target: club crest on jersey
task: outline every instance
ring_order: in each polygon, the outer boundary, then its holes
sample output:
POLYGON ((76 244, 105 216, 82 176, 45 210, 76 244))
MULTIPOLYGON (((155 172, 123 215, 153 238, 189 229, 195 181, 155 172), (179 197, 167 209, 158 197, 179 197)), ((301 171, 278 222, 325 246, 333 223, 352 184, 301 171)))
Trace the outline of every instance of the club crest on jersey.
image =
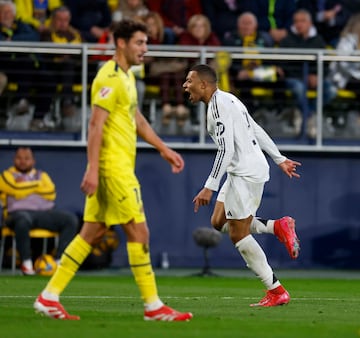
POLYGON ((223 123, 221 122, 217 122, 216 125, 215 132, 217 136, 221 136, 224 132, 225 131, 225 127, 223 123))
POLYGON ((102 87, 100 90, 99 94, 101 98, 105 98, 111 93, 112 89, 113 88, 106 87, 102 87))

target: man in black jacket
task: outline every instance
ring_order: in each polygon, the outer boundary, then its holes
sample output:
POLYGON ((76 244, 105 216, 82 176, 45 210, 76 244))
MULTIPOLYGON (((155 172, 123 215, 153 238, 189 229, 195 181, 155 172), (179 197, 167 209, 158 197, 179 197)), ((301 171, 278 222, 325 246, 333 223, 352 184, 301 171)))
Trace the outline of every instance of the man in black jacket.
MULTIPOLYGON (((286 85, 292 92, 299 107, 303 112, 306 117, 313 114, 315 109, 315 104, 314 100, 307 101, 306 93, 308 89, 316 90, 318 78, 317 75, 316 63, 305 62, 301 60, 302 61, 289 62, 283 67, 286 85)), ((326 49, 326 44, 322 36, 318 34, 316 29, 312 21, 311 14, 305 10, 301 9, 296 11, 293 17, 293 24, 289 33, 284 39, 280 41, 279 48, 289 48, 302 50, 307 49, 326 49)), ((323 83, 323 103, 325 104, 335 97, 336 93, 333 86, 326 80, 323 83)))

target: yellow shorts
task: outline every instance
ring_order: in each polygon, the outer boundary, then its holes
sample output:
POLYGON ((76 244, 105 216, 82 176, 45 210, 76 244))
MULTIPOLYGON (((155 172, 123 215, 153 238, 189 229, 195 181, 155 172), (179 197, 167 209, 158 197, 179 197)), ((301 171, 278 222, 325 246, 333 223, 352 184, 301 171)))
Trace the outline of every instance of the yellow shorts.
POLYGON ((145 222, 146 218, 143 208, 143 202, 141 196, 141 192, 140 185, 136 177, 124 179, 125 178, 109 177, 99 177, 99 184, 96 193, 90 197, 86 196, 84 215, 84 222, 97 222, 104 223, 108 226, 126 224, 133 219, 137 223, 145 222))

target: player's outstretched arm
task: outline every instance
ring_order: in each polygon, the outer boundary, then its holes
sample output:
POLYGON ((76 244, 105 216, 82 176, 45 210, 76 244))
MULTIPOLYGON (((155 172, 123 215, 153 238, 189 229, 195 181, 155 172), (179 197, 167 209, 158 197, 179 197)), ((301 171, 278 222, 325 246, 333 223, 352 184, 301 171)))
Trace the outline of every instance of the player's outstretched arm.
POLYGON ((174 173, 179 173, 183 170, 185 165, 184 162, 184 161, 181 155, 175 151, 171 149, 166 146, 166 147, 162 152, 161 150, 160 154, 171 166, 173 174, 174 173))
POLYGON ((209 205, 213 192, 213 191, 204 187, 194 198, 193 200, 194 206, 194 212, 196 212, 198 211, 200 206, 204 206, 209 205))
POLYGON ((87 160, 88 164, 82 180, 80 188, 84 194, 90 196, 95 193, 98 186, 99 157, 102 140, 103 131, 103 127, 108 116, 108 112, 102 108, 98 106, 94 105, 92 108, 92 112, 91 117, 89 123, 88 135, 87 154, 87 160))
POLYGON ((296 172, 297 168, 297 166, 301 166, 301 163, 290 159, 286 159, 286 160, 279 164, 280 169, 290 178, 294 177, 299 178, 300 178, 300 175, 296 172))

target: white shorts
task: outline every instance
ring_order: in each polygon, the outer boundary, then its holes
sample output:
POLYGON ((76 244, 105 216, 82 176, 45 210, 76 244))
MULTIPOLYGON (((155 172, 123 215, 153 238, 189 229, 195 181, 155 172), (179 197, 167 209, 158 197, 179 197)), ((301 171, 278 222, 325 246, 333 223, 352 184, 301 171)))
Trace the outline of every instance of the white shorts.
POLYGON ((258 183, 250 182, 239 176, 227 175, 227 178, 220 190, 216 200, 224 203, 225 214, 227 219, 245 219, 251 215, 256 217, 256 212, 260 205, 263 193, 265 182, 258 183))

